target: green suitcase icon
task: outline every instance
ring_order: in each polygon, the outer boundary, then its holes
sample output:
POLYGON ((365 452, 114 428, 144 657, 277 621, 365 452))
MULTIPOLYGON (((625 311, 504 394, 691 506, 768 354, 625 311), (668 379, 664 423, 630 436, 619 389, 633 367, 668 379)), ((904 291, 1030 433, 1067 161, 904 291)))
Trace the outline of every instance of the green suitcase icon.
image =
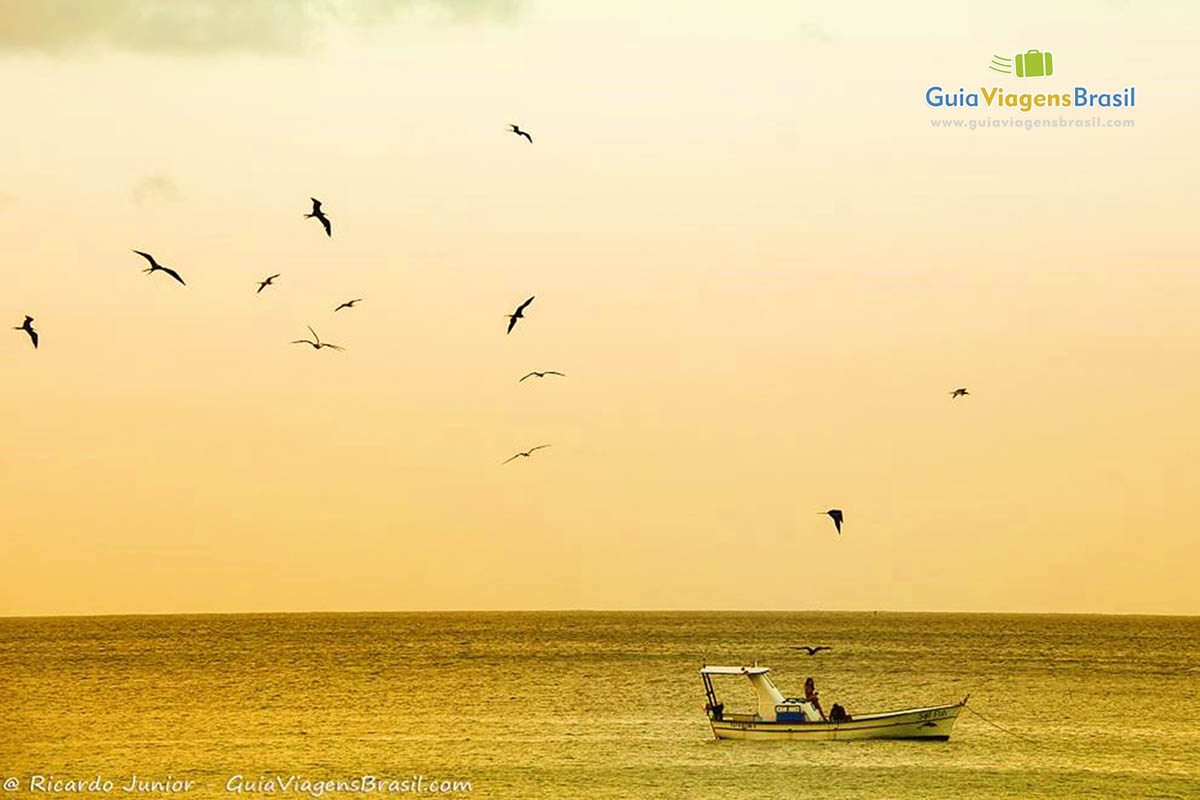
POLYGON ((1015 59, 1016 73, 1017 77, 1040 77, 1052 75, 1053 71, 1052 53, 1048 52, 1040 52, 1034 48, 1023 54, 1016 54, 1015 59))

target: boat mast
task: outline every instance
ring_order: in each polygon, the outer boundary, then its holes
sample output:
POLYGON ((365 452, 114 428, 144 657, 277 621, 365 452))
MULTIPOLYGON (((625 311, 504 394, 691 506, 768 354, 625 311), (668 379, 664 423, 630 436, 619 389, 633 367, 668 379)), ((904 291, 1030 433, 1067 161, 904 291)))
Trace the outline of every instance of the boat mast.
POLYGON ((707 707, 710 717, 718 703, 712 683, 711 678, 706 672, 701 672, 702 678, 704 684, 707 701, 707 707))

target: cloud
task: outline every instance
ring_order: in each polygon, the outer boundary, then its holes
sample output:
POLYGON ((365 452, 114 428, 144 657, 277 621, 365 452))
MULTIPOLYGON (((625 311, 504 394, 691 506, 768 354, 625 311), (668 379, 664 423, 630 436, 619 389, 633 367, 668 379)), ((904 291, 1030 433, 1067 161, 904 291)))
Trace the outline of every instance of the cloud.
POLYGON ((397 20, 401 16, 418 14, 454 21, 511 17, 519 0, 0 0, 0 52, 65 52, 100 47, 142 52, 205 53, 228 52, 299 52, 317 45, 330 24, 363 29, 397 20))
POLYGON ((158 175, 152 175, 143 178, 136 184, 132 192, 133 201, 140 205, 150 202, 164 201, 168 202, 178 200, 181 196, 177 185, 168 178, 158 175))

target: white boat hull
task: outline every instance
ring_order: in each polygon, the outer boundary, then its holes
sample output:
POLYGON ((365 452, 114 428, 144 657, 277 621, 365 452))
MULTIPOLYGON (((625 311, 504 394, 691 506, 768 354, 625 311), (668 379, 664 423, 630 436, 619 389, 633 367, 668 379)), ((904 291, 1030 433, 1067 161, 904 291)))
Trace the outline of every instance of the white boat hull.
POLYGON ((710 719, 713 732, 718 739, 757 740, 811 740, 900 739, 933 740, 948 740, 957 717, 964 703, 951 705, 864 715, 840 722, 770 722, 752 719, 750 715, 731 714, 719 719, 710 719))

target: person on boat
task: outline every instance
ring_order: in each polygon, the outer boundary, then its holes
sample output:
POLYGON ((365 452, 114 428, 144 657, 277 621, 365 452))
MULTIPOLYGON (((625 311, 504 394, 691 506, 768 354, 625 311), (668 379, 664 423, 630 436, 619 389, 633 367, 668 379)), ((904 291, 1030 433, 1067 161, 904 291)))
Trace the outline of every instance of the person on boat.
POLYGON ((810 677, 805 680, 805 699, 815 707, 823 720, 825 715, 819 701, 819 695, 815 688, 814 678, 810 677))
POLYGON ((833 722, 842 722, 849 721, 851 717, 840 704, 835 703, 831 708, 829 720, 833 722))

